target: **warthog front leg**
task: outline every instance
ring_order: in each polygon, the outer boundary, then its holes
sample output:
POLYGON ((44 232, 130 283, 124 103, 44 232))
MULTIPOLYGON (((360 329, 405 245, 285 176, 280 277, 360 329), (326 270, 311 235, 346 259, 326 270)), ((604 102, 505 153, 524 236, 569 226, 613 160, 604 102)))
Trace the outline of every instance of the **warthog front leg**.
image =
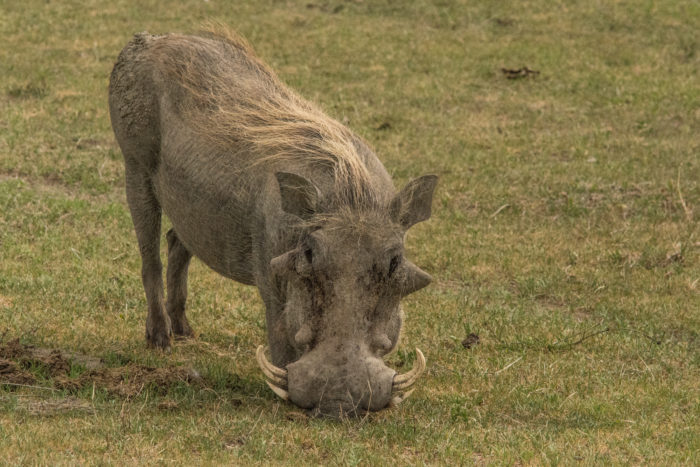
POLYGON ((193 337, 194 333, 189 324, 186 315, 185 308, 187 297, 187 284, 188 268, 192 255, 185 247, 179 239, 174 229, 170 229, 166 236, 168 244, 168 260, 166 277, 167 279, 167 296, 166 309, 171 321, 173 334, 177 337, 193 337))
POLYGON ((171 331, 171 323, 164 306, 164 296, 159 244, 161 228, 161 208, 153 192, 151 183, 146 172, 137 168, 127 166, 126 175, 127 198, 138 241, 142 262, 142 279, 148 305, 148 314, 146 322, 146 338, 148 345, 165 350, 170 349, 171 331))

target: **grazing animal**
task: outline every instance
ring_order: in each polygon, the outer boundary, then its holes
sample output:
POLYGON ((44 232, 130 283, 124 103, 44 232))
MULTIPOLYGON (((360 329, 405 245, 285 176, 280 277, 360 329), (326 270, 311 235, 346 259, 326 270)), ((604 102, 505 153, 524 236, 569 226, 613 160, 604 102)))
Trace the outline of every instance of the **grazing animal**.
POLYGON ((398 193, 381 162, 361 138, 286 87, 243 39, 229 31, 211 31, 195 35, 135 35, 120 54, 110 77, 109 104, 113 129, 124 156, 127 198, 142 260, 142 278, 147 300, 146 341, 153 347, 169 350, 172 336, 194 336, 185 313, 188 267, 193 254, 222 276, 257 287, 264 302, 271 363, 260 346, 256 356, 271 388, 280 396, 321 415, 344 416, 380 409, 403 399, 426 365, 419 349, 413 370, 401 376, 384 364, 382 357, 396 347, 402 323, 400 298, 427 285, 431 277, 404 257, 404 238, 407 228, 430 217, 432 197, 438 178, 432 174, 413 179, 398 193), (164 293, 159 247, 162 211, 170 218, 173 228, 167 232, 167 300, 164 293))

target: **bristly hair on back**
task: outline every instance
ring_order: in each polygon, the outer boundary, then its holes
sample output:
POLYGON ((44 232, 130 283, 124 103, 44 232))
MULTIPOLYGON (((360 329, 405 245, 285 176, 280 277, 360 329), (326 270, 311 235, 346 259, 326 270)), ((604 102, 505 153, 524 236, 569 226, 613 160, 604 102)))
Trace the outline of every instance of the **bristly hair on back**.
POLYGON ((221 24, 211 23, 198 36, 167 35, 152 43, 151 52, 164 76, 180 90, 175 103, 176 109, 195 131, 217 144, 231 147, 257 156, 249 161, 251 165, 268 164, 289 160, 302 166, 314 166, 328 168, 333 175, 337 196, 351 204, 376 205, 376 200, 370 187, 370 175, 355 145, 356 136, 342 124, 326 115, 313 104, 300 97, 279 80, 275 73, 258 57, 245 39, 221 24))

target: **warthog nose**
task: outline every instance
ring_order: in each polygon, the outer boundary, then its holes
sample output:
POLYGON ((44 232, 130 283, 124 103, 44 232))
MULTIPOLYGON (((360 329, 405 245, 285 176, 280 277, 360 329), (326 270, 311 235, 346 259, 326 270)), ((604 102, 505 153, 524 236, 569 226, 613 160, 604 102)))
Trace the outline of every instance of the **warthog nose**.
POLYGON ((390 403, 392 395, 392 385, 395 371, 387 367, 382 360, 368 353, 369 352, 338 359, 329 358, 316 348, 299 360, 287 366, 288 374, 288 392, 290 401, 303 408, 316 410, 317 414, 333 417, 362 415, 366 410, 376 411, 386 407, 390 403), (334 366, 333 361, 338 361, 341 363, 334 366))

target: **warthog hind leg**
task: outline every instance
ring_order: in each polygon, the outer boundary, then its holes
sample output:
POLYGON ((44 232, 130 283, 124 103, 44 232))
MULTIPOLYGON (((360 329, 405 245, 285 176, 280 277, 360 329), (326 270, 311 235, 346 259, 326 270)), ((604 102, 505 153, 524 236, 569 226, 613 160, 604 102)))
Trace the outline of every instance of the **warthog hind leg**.
POLYGON ((140 168, 127 165, 126 176, 127 198, 138 241, 142 262, 142 279, 148 305, 148 313, 146 323, 146 339, 149 346, 166 350, 170 349, 171 331, 170 319, 165 309, 162 274, 162 266, 159 246, 161 227, 161 208, 153 192, 151 182, 147 172, 140 168))
POLYGON ((194 333, 190 326, 186 316, 185 308, 187 297, 187 283, 188 269, 192 255, 185 247, 179 239, 174 229, 170 229, 166 235, 168 246, 168 260, 166 277, 167 283, 167 296, 166 309, 171 322, 173 334, 177 337, 184 338, 193 337, 194 333))

